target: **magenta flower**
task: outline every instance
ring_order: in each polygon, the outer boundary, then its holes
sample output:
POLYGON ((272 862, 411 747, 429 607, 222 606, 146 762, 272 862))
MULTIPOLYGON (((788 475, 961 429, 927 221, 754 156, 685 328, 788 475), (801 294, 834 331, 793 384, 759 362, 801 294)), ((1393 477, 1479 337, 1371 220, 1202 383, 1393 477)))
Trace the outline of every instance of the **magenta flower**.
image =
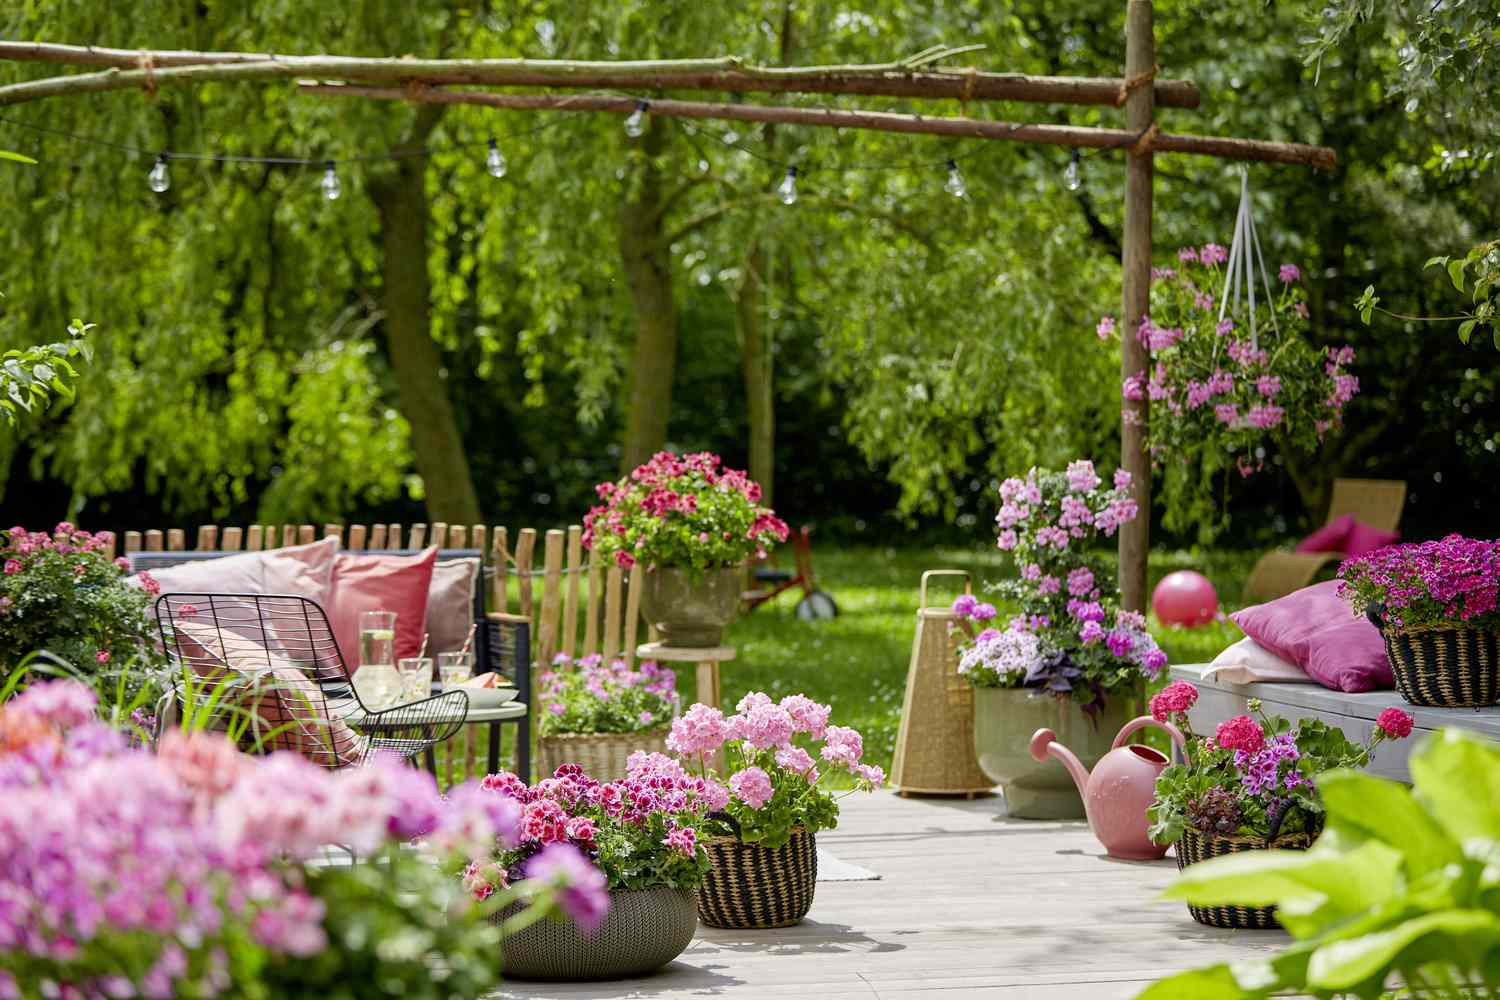
POLYGON ((1392 707, 1382 711, 1376 721, 1376 726, 1390 738, 1399 739, 1409 736, 1413 728, 1414 720, 1412 716, 1400 709, 1392 707))
POLYGON ((1284 284, 1291 284, 1300 280, 1301 274, 1299 269, 1296 265, 1290 264, 1282 264, 1279 268, 1278 275, 1280 282, 1284 284))
POLYGON ((1104 316, 1098 322, 1096 329, 1096 335, 1101 340, 1105 340, 1114 335, 1116 331, 1116 319, 1112 316, 1104 316))
POLYGON ((21 561, 14 559, 7 559, 4 564, 4 573, 7 575, 14 575, 20 573, 23 567, 21 561))
POLYGON ((1247 754, 1253 754, 1259 751, 1265 743, 1265 735, 1260 725, 1248 715, 1242 715, 1218 724, 1214 738, 1219 748, 1242 751, 1247 754))
POLYGON ((565 843, 554 843, 546 847, 526 864, 526 879, 550 886, 556 893, 559 904, 565 913, 586 931, 595 930, 601 924, 611 905, 606 878, 576 847, 565 843))
POLYGON ((1226 262, 1228 258, 1228 252, 1223 246, 1213 243, 1208 243, 1202 247, 1199 253, 1199 260, 1205 265, 1211 266, 1226 262))

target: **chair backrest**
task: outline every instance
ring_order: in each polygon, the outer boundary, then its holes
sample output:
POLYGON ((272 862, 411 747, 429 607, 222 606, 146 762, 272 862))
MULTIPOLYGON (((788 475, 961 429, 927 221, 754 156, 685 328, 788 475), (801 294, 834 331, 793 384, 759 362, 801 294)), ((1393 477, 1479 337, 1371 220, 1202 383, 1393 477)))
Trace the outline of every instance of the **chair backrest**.
POLYGON ((303 597, 245 594, 167 593, 157 599, 155 610, 162 641, 180 684, 190 675, 199 694, 194 709, 203 707, 216 685, 225 685, 218 703, 230 718, 223 720, 245 730, 244 748, 262 752, 290 749, 332 769, 359 763, 369 754, 369 742, 355 733, 342 718, 363 709, 322 607, 303 597))
POLYGON ((1357 520, 1382 531, 1396 531, 1399 526, 1407 492, 1405 481, 1339 478, 1334 481, 1328 517, 1329 522, 1346 514, 1352 514, 1357 520))

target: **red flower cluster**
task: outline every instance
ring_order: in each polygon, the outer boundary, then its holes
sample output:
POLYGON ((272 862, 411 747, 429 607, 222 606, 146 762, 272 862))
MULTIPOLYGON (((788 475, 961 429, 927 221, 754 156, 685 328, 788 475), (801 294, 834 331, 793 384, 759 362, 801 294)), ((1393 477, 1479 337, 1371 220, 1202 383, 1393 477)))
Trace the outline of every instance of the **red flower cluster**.
POLYGON ((1220 748, 1228 750, 1240 750, 1248 754, 1254 754, 1261 750, 1265 742, 1265 735, 1259 723, 1247 715, 1242 715, 1218 724, 1214 740, 1220 748))
POLYGON ((1383 710, 1377 718, 1376 723, 1378 728, 1391 738, 1400 739, 1409 736, 1413 728, 1414 720, 1411 715, 1397 708, 1392 707, 1383 710))

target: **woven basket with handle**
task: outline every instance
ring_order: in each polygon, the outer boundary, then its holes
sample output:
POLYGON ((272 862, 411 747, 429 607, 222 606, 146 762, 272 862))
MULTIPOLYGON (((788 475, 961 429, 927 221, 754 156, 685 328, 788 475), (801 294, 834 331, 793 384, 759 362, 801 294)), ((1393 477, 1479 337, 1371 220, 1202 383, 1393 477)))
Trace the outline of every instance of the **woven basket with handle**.
POLYGON ((1402 628, 1384 622, 1384 608, 1372 605, 1367 615, 1381 633, 1398 691, 1406 701, 1415 705, 1448 708, 1485 707, 1500 701, 1500 631, 1473 628, 1450 623, 1402 628))
MULTIPOLYGON (((1272 848, 1281 849, 1304 850, 1311 846, 1312 836, 1306 833, 1285 834, 1269 842, 1264 838, 1207 834, 1188 827, 1177 842, 1174 851, 1179 871, 1206 859, 1248 851, 1272 848)), ((1189 904, 1188 908, 1194 920, 1211 927, 1237 929, 1273 929, 1278 927, 1274 906, 1201 906, 1189 904)))
POLYGON ((716 837, 705 842, 712 865, 698 894, 698 915, 703 923, 713 927, 739 929, 756 929, 786 927, 798 923, 811 908, 816 884, 816 856, 815 835, 797 827, 788 842, 780 848, 768 848, 758 844, 745 844, 735 837, 716 837))
POLYGON ((592 778, 603 783, 625 778, 628 758, 637 751, 665 753, 667 729, 625 734, 557 734, 538 738, 539 777, 551 777, 559 766, 568 763, 577 764, 592 778))

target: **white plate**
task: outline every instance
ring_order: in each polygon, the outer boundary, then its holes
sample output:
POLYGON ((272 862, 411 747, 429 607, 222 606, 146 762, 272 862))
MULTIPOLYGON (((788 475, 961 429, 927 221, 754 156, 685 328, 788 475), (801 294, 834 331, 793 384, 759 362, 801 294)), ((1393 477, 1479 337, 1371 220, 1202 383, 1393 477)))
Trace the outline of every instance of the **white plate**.
POLYGON ((512 701, 518 693, 518 688, 512 687, 482 688, 473 688, 459 687, 454 689, 463 691, 468 695, 470 707, 474 709, 488 709, 500 707, 512 701))

